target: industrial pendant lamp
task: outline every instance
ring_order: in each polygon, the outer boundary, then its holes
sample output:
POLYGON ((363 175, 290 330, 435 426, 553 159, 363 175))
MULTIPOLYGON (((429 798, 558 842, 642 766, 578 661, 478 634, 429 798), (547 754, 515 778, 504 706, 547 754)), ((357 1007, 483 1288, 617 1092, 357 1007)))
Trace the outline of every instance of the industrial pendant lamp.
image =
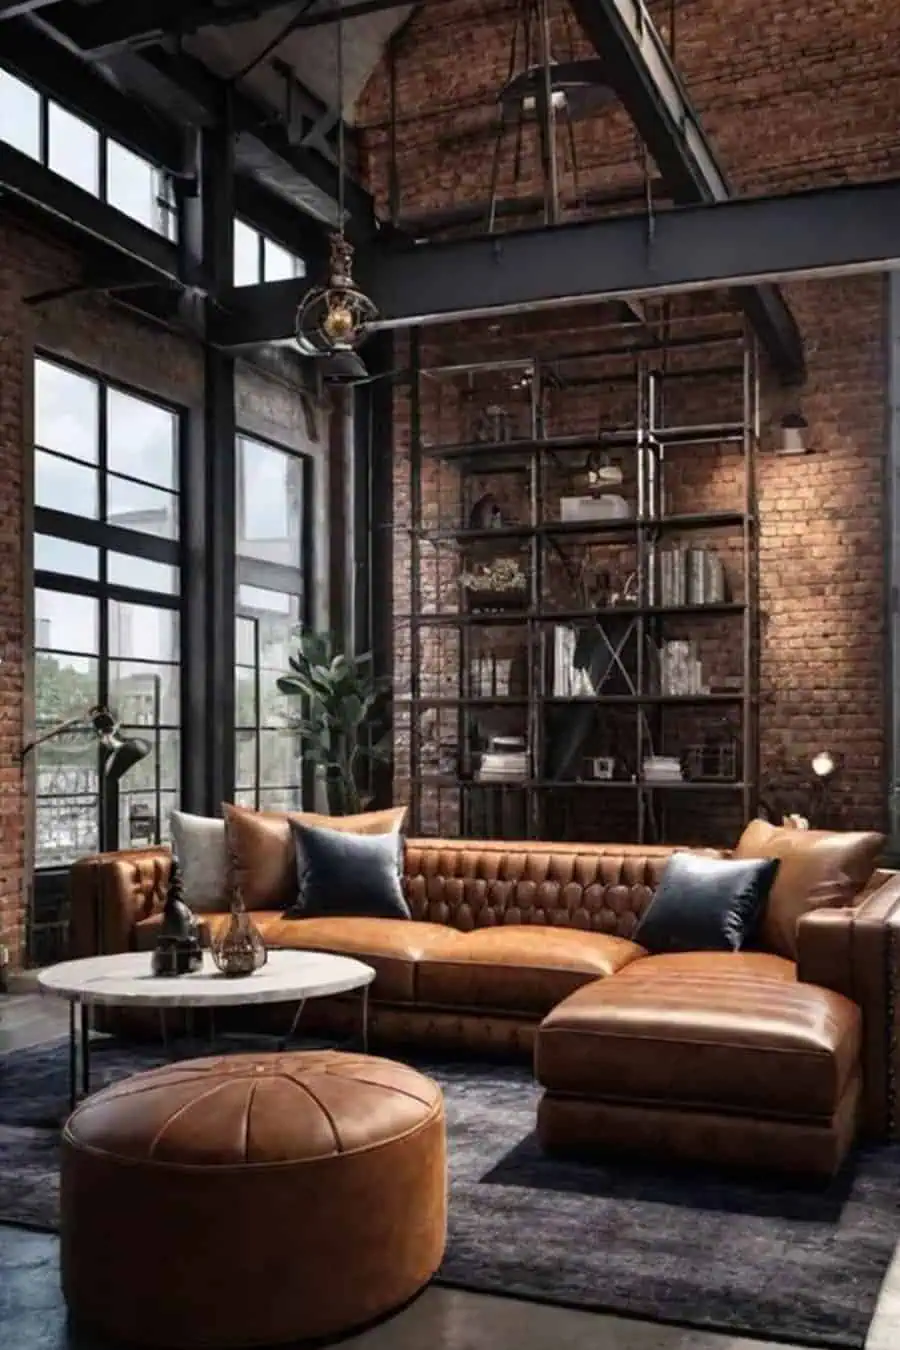
POLYGON ((296 321, 296 339, 301 351, 325 357, 353 352, 366 336, 368 327, 379 315, 375 305, 355 283, 352 274, 353 248, 345 236, 345 160, 343 19, 339 18, 337 25, 338 145, 338 228, 329 238, 330 261, 328 282, 310 289, 299 306, 296 321))

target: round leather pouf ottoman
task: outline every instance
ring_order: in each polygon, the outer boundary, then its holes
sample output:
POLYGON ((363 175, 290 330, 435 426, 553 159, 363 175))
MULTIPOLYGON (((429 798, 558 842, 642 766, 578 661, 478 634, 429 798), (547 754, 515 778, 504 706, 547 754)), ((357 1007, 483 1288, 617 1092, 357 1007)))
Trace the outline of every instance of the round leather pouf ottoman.
POLYGON ((404 1065, 379 1058, 325 1051, 231 1056, 190 1060, 135 1076, 91 1097, 78 1107, 64 1128, 61 1171, 61 1266, 63 1290, 71 1314, 112 1336, 154 1347, 236 1347, 287 1342, 338 1334, 400 1306, 431 1278, 443 1257, 446 1229, 446 1163, 443 1101, 437 1084, 404 1065))

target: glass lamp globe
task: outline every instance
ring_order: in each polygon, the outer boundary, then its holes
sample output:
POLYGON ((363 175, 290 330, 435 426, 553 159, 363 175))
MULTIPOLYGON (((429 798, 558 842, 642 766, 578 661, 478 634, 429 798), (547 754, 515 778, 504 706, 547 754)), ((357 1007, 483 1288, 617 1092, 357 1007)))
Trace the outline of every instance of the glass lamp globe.
POLYGON ((323 334, 333 345, 346 344, 355 334, 356 324, 353 312, 347 304, 337 301, 330 304, 321 324, 323 334))
POLYGON ((811 762, 811 766, 814 774, 821 779, 825 779, 829 777, 834 773, 836 766, 834 759, 830 752, 826 751, 816 753, 811 762))

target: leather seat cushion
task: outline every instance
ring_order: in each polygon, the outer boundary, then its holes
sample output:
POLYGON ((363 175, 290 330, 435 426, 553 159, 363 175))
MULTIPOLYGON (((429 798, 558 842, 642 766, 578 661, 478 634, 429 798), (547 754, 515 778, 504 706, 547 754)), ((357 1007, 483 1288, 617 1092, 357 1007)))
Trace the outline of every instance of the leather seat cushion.
POLYGON ((643 949, 627 939, 580 929, 538 925, 528 926, 502 925, 459 935, 459 943, 438 956, 426 953, 418 966, 418 1002, 436 1007, 484 1007, 499 1011, 542 1015, 584 984, 613 974, 645 955, 643 949))
POLYGON ((270 946, 298 950, 311 950, 353 956, 372 966, 377 971, 371 990, 374 998, 387 1002, 413 1003, 417 996, 417 972, 420 961, 453 952, 466 941, 463 935, 444 925, 398 919, 341 916, 304 919, 288 919, 277 916, 274 921, 266 924, 263 930, 264 939, 270 946))
POLYGON ((737 952, 713 952, 697 951, 648 955, 641 961, 640 966, 630 965, 621 972, 622 976, 635 974, 645 979, 656 973, 664 975, 681 974, 700 974, 730 979, 738 974, 758 979, 797 983, 797 967, 794 961, 767 952, 742 950, 737 952))
POLYGON ((544 1087, 556 1092, 592 1097, 806 1118, 831 1117, 860 1061, 861 1019, 858 1007, 844 996, 816 986, 785 980, 775 973, 757 973, 728 953, 713 953, 687 971, 680 956, 646 959, 614 980, 596 982, 574 993, 546 1017, 538 1033, 535 1073, 544 1087), (737 968, 728 976, 724 963, 732 962, 737 968))

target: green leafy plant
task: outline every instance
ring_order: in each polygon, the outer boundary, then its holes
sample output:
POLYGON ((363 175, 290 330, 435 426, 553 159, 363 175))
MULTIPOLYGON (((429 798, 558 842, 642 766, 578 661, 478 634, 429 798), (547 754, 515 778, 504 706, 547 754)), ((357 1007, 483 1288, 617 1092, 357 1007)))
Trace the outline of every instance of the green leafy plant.
POLYGON ((389 724, 388 694, 391 680, 373 676, 371 653, 353 658, 336 650, 334 635, 301 628, 297 655, 288 659, 292 673, 280 677, 276 684, 282 694, 303 699, 302 710, 293 723, 304 741, 304 759, 323 772, 330 813, 337 815, 352 814, 362 809, 366 801, 365 785, 372 762, 389 762, 392 752, 392 734, 389 724))

